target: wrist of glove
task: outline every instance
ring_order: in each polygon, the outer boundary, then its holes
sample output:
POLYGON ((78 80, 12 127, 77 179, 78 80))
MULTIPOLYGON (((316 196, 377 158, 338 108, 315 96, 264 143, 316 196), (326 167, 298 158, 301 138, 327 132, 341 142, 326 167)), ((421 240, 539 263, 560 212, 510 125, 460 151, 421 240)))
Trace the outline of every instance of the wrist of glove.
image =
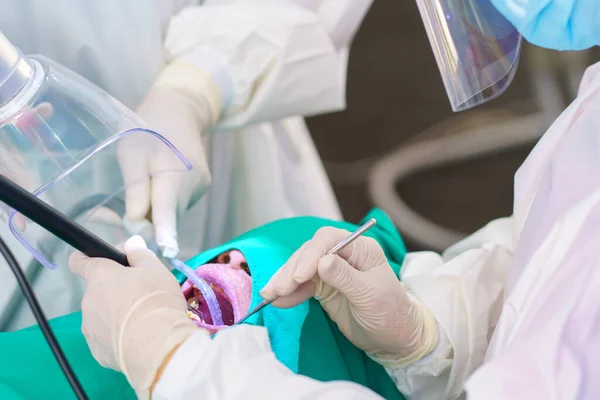
POLYGON ((390 348, 368 353, 369 357, 384 367, 393 368, 401 368, 413 364, 433 351, 437 345, 439 338, 439 334, 437 322, 432 312, 417 299, 413 296, 409 294, 411 304, 408 310, 407 317, 413 327, 413 334, 411 339, 409 339, 401 349, 390 348))
POLYGON ((174 61, 166 66, 160 74, 148 93, 152 97, 159 95, 171 97, 163 101, 155 97, 152 102, 163 103, 171 108, 186 108, 197 117, 198 128, 203 131, 210 129, 218 120, 221 114, 223 103, 223 97, 218 85, 209 73, 191 64, 180 61, 174 61), (177 104, 172 104, 173 99, 177 104))
POLYGON ((431 352, 436 346, 438 339, 438 328, 432 313, 407 291, 390 266, 381 247, 373 238, 361 237, 334 255, 326 255, 327 251, 347 236, 350 232, 332 228, 325 228, 318 231, 313 238, 299 249, 272 279, 260 293, 267 300, 282 296, 272 304, 281 307, 292 307, 312 296, 316 298, 344 335, 355 345, 366 352, 375 360, 383 365, 396 368, 413 363, 431 352))
POLYGON ((157 379, 157 374, 173 350, 193 334, 202 331, 187 316, 187 304, 176 279, 151 251, 147 249, 141 237, 134 237, 125 244, 125 249, 131 268, 125 268, 110 260, 89 258, 79 253, 75 253, 70 257, 69 265, 72 271, 82 277, 87 283, 86 293, 82 302, 82 330, 93 356, 101 365, 123 372, 136 392, 139 398, 148 398, 152 387, 157 379))
POLYGON ((148 397, 150 389, 156 382, 158 372, 168 354, 176 347, 200 329, 188 318, 179 296, 166 292, 154 292, 140 299, 129 312, 120 325, 118 336, 114 338, 113 351, 117 354, 118 370, 122 371, 140 398, 148 397), (141 334, 141 330, 147 330, 150 332, 141 334))

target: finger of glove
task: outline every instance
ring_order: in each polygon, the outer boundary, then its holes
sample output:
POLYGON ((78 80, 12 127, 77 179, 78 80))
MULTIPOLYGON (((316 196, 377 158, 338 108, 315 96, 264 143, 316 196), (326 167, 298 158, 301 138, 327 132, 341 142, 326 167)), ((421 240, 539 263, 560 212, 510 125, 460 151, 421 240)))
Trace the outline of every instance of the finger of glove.
POLYGON ((39 104, 35 109, 39 116, 45 121, 49 120, 53 115, 54 114, 54 110, 52 104, 47 102, 46 102, 39 104))
POLYGON ((286 296, 291 294, 298 288, 299 284, 292 279, 296 268, 298 259, 303 253, 308 243, 308 242, 301 246, 298 250, 296 250, 288 260, 273 276, 261 291, 261 296, 266 300, 271 300, 278 296, 286 296))
POLYGON ((50 103, 44 102, 32 109, 28 109, 19 116, 18 119, 14 120, 14 124, 20 129, 25 130, 34 128, 41 125, 47 121, 53 114, 53 108, 50 103))
MULTIPOLYGON (((297 261, 292 278, 297 283, 303 283, 312 279, 317 273, 317 266, 320 259, 339 243, 345 239, 351 234, 348 231, 331 227, 323 227, 318 230, 310 241, 306 243, 305 249, 297 261)), ((337 253, 344 258, 352 254, 353 242, 337 253)))
POLYGON ((119 152, 119 162, 125 184, 125 193, 126 215, 130 220, 135 221, 145 218, 150 208, 150 177, 148 164, 144 157, 140 157, 135 154, 135 149, 128 149, 128 152, 119 152))
POLYGON ((26 226, 26 221, 27 221, 24 215, 20 214, 16 214, 14 218, 15 224, 15 225, 19 231, 23 232, 25 230, 26 226))
POLYGON ((265 300, 272 300, 277 297, 276 287, 276 283, 279 278, 282 268, 278 269, 268 282, 261 290, 259 294, 265 300))
POLYGON ((309 281, 299 285, 291 294, 284 296, 279 297, 271 304, 278 308, 291 308, 296 306, 304 302, 314 296, 316 288, 316 284, 312 281, 309 281))
POLYGON ((364 273, 357 270, 342 258, 336 255, 327 255, 318 262, 318 275, 322 281, 340 292, 352 303, 362 300, 369 294, 368 285, 363 281, 366 277, 364 273))
POLYGON ((177 256, 179 252, 179 248, 177 240, 177 204, 178 196, 181 185, 181 177, 170 174, 159 175, 154 176, 152 182, 152 218, 156 233, 156 241, 164 257, 173 258, 177 256))
POLYGON ((127 258, 131 267, 136 268, 146 268, 158 265, 162 265, 160 261, 152 251, 148 249, 144 239, 140 236, 136 235, 129 239, 124 246, 127 258))
POLYGON ((69 269, 74 273, 82 278, 82 279, 87 280, 87 275, 88 265, 91 259, 79 251, 74 251, 70 256, 68 262, 69 269))
POLYGON ((74 251, 70 256, 68 262, 69 267, 72 272, 79 276, 87 282, 91 281, 93 277, 97 275, 101 272, 115 267, 122 268, 120 265, 110 260, 101 258, 91 258, 78 251, 74 251))

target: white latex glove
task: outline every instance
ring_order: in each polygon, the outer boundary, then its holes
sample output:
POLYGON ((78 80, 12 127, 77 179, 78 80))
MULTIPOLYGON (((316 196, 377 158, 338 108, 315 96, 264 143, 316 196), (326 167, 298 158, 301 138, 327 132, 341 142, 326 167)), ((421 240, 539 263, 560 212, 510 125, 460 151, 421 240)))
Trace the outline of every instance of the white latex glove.
POLYGON ((82 301, 82 330, 93 356, 101 365, 123 372, 136 392, 139 398, 148 398, 150 391, 168 360, 180 344, 195 333, 203 331, 187 317, 187 304, 176 279, 151 251, 146 246, 142 238, 136 235, 125 243, 125 250, 131 267, 128 268, 110 260, 98 258, 89 258, 78 252, 72 254, 69 261, 70 269, 85 280, 87 284, 86 292, 82 301))
POLYGON ((185 170, 184 165, 169 148, 163 145, 154 137, 144 134, 134 134, 120 141, 118 149, 119 161, 125 182, 135 182, 126 187, 126 212, 128 219, 135 222, 146 218, 151 207, 151 217, 156 233, 156 240, 165 257, 175 257, 179 250, 177 239, 177 223, 178 215, 199 200, 210 184, 211 178, 205 147, 203 143, 210 128, 220 116, 221 94, 210 75, 195 66, 180 62, 174 62, 164 70, 136 111, 150 128, 165 137, 183 154, 192 165, 192 171, 180 173, 185 170))
POLYGON ((373 238, 361 237, 334 255, 325 255, 329 250, 349 235, 348 231, 332 228, 321 228, 313 238, 302 246, 274 276, 260 293, 263 298, 269 300, 281 295, 273 304, 280 307, 292 307, 314 296, 343 333, 354 345, 368 353, 371 357, 385 366, 398 367, 413 363, 429 353, 435 348, 438 340, 437 324, 431 312, 416 299, 408 293, 391 268, 379 244, 373 238))

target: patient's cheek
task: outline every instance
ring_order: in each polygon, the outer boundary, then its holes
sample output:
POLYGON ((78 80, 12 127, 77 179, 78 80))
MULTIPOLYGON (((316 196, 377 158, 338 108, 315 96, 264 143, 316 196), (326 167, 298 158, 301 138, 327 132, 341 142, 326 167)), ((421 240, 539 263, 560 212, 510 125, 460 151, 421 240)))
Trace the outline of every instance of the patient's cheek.
POLYGON ((182 291, 188 302, 188 316, 200 326, 214 333, 224 327, 232 325, 248 312, 250 305, 252 293, 252 282, 250 274, 250 269, 242 253, 235 249, 217 256, 216 263, 205 264, 196 269, 196 274, 210 285, 210 289, 218 302, 217 312, 220 312, 223 324, 216 324, 209 306, 201 290, 197 289, 188 279, 182 286, 182 291))

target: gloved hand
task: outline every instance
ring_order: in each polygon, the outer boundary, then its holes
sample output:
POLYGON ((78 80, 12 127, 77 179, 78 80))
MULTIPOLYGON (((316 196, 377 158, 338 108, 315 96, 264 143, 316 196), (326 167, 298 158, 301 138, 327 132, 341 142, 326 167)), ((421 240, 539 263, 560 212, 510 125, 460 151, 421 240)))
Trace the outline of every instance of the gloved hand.
POLYGON ((141 237, 135 236, 125 243, 125 250, 131 267, 127 268, 110 260, 98 258, 89 258, 78 252, 72 254, 69 261, 70 269, 86 281, 87 287, 82 303, 82 330, 93 356, 101 365, 123 372, 140 398, 147 398, 151 389, 157 378, 157 373, 177 347, 190 336, 198 331, 208 332, 201 329, 187 317, 187 304, 176 279, 171 273, 147 247, 141 237))
POLYGON ((135 134, 120 141, 118 148, 118 157, 125 182, 135 182, 135 184, 127 186, 125 194, 127 219, 135 222, 146 218, 151 206, 152 210, 151 218, 156 232, 156 240, 165 257, 175 257, 179 250, 177 239, 177 222, 178 212, 182 212, 199 200, 210 184, 211 178, 204 142, 208 140, 207 135, 210 128, 219 118, 222 100, 220 91, 209 74, 189 64, 175 62, 166 67, 137 110, 138 115, 146 122, 151 129, 165 137, 183 154, 192 165, 193 169, 189 172, 163 173, 184 170, 184 165, 170 149, 158 143, 157 139, 145 134, 143 138, 135 134), (140 144, 140 140, 150 142, 140 144))
POLYGON ((349 235, 348 231, 332 228, 321 228, 312 239, 303 245, 273 277, 260 293, 263 298, 269 300, 282 295, 273 305, 281 307, 292 307, 314 296, 343 333, 354 345, 368 353, 371 357, 385 366, 400 367, 413 363, 434 349, 438 340, 437 324, 431 312, 409 293, 395 275, 378 243, 373 238, 361 237, 334 255, 326 255, 327 251, 349 235))

